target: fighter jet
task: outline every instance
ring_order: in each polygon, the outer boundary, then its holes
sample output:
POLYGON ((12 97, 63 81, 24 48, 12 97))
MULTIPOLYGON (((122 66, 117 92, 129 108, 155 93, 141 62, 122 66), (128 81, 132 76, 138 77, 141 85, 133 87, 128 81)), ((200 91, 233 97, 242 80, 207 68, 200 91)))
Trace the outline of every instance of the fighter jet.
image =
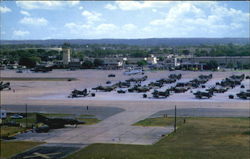
POLYGON ((124 90, 117 90, 117 93, 121 94, 122 92, 122 94, 127 92, 124 90))
POLYGON ((143 86, 139 86, 136 85, 132 88, 128 89, 128 92, 139 92, 137 93, 148 92, 151 88, 152 87, 143 86))
POLYGON ((250 91, 246 91, 246 92, 243 91, 241 92, 235 95, 238 95, 236 96, 242 99, 248 99, 249 101, 250 97, 250 91))
POLYGON ((177 81, 175 78, 162 78, 162 79, 155 81, 158 82, 165 84, 168 84, 173 83, 177 81))
POLYGON ((154 92, 152 94, 154 98, 165 98, 169 96, 170 94, 169 90, 161 91, 154 90, 154 92))
POLYGON ((223 93, 227 91, 228 91, 229 88, 227 87, 215 86, 213 87, 212 87, 208 89, 206 89, 206 91, 214 93, 223 93))
POLYGON ((11 82, 7 82, 5 83, 1 81, 0 84, 0 91, 4 90, 5 89, 11 90, 10 83, 11 82))
MULTIPOLYGON (((176 93, 183 93, 189 90, 191 88, 187 87, 172 87, 172 90, 176 93)), ((170 88, 170 90, 171 90, 171 89, 170 88)))
POLYGON ((203 92, 199 91, 195 93, 192 94, 194 94, 196 98, 201 99, 204 97, 209 98, 210 98, 214 95, 213 94, 212 92, 203 92))
POLYGON ((147 85, 151 87, 156 87, 160 88, 163 87, 163 82, 155 81, 157 82, 152 82, 147 85))
POLYGON ((113 74, 109 74, 108 77, 115 77, 117 75, 113 74))
POLYGON ((243 75, 233 75, 228 78, 234 79, 237 79, 242 81, 245 77, 245 74, 241 74, 243 75))
POLYGON ((121 81, 116 84, 119 88, 129 88, 131 86, 130 83, 131 82, 121 82, 121 81))
POLYGON ((147 80, 148 77, 146 76, 144 76, 140 78, 131 78, 125 81, 128 82, 141 82, 147 80))
MULTIPOLYGON (((75 89, 70 93, 72 94, 68 97, 72 98, 81 97, 85 97, 91 94, 90 93, 90 92, 87 91, 87 89, 81 90, 83 91, 75 89)), ((95 93, 93 93, 92 96, 95 96, 93 94, 95 93)))
POLYGON ((201 79, 205 79, 209 80, 212 79, 213 75, 211 74, 207 75, 201 75, 197 78, 201 79))
POLYGON ((179 80, 182 78, 182 74, 170 74, 169 77, 170 79, 174 79, 179 80))
POLYGON ((111 92, 112 91, 117 87, 114 85, 110 86, 100 86, 93 88, 92 89, 92 90, 96 90, 97 91, 98 90, 106 92, 111 92))
POLYGON ((82 122, 75 119, 59 118, 48 118, 40 114, 36 114, 36 121, 37 123, 41 123, 45 124, 51 129, 62 128, 66 126, 64 125, 75 125, 77 127, 78 124, 83 124, 86 122, 82 122))

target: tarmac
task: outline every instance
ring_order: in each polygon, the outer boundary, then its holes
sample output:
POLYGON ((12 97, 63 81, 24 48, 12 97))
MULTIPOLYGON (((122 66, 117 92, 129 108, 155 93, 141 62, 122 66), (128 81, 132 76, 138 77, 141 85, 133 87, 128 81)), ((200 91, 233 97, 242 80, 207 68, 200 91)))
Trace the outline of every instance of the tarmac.
MULTIPOLYGON (((228 94, 219 94, 211 99, 199 100, 194 98, 190 92, 175 94, 166 99, 148 99, 144 100, 141 95, 136 93, 126 94, 121 96, 114 92, 109 93, 97 92, 95 97, 91 97, 79 99, 70 99, 66 96, 75 88, 81 89, 86 88, 92 88, 104 83, 109 79, 113 83, 131 78, 133 76, 124 76, 122 70, 114 71, 92 70, 66 71, 64 70, 53 70, 52 72, 46 73, 28 73, 18 74, 13 71, 3 71, 0 76, 7 77, 59 77, 76 78, 79 80, 70 82, 66 81, 11 81, 11 87, 16 91, 1 91, 1 99, 2 105, 8 106, 4 108, 6 109, 13 107, 12 111, 18 110, 23 111, 25 103, 32 109, 45 112, 58 109, 61 113, 66 113, 70 110, 79 113, 80 109, 84 110, 85 106, 94 107, 102 107, 104 112, 107 107, 111 107, 108 112, 115 107, 120 110, 110 114, 100 122, 94 125, 82 125, 77 128, 69 127, 62 129, 57 129, 50 132, 41 134, 33 133, 21 134, 17 136, 17 140, 43 141, 52 144, 77 144, 108 143, 130 144, 149 145, 153 144, 161 139, 163 135, 167 135, 173 131, 173 126, 167 127, 146 127, 132 126, 132 124, 156 114, 161 111, 165 111, 172 110, 176 105, 178 110, 187 109, 191 112, 196 109, 214 109, 209 113, 213 116, 223 116, 223 112, 218 114, 217 110, 230 110, 230 112, 249 112, 250 106, 249 101, 236 99, 228 100, 228 94), (116 74, 116 78, 108 78, 107 75, 112 73, 116 74)), ((183 73, 183 80, 188 80, 197 77, 201 74, 208 74, 213 73, 213 79, 207 83, 208 87, 216 82, 233 74, 243 74, 250 75, 250 72, 206 72, 176 71, 172 72, 166 71, 159 71, 155 72, 145 72, 151 81, 166 77, 170 74, 175 73, 183 73)), ((230 93, 236 93, 240 91, 239 87, 232 89, 230 93)), ((249 90, 249 80, 244 83, 249 90)), ((141 75, 137 75, 134 77, 141 77, 141 75)), ((192 116, 198 113, 193 113, 192 116)))

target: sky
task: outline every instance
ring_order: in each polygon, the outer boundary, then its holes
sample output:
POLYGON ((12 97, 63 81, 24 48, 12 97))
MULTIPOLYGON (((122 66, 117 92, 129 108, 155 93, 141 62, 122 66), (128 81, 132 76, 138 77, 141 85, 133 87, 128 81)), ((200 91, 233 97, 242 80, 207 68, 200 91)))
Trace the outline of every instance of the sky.
POLYGON ((0 25, 1 33, 1 40, 14 40, 43 39, 98 39, 105 38, 126 39, 149 38, 175 38, 204 37, 212 38, 233 37, 249 37, 249 1, 207 1, 203 2, 195 1, 133 1, 1 1, 0 9, 1 21, 0 25))

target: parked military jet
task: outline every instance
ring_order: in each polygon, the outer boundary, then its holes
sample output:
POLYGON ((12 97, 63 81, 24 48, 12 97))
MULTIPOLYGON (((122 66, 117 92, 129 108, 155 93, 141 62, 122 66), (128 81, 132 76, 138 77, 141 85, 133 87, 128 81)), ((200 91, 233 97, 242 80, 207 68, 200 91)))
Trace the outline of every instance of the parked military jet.
POLYGON ((75 119, 58 118, 48 118, 40 114, 36 114, 36 121, 37 123, 41 123, 45 124, 51 129, 62 128, 66 126, 64 125, 73 125, 77 126, 79 124, 84 124, 84 122, 79 121, 75 119))
POLYGON ((163 82, 155 81, 157 82, 152 82, 147 85, 151 87, 156 87, 160 88, 163 87, 163 82))
POLYGON ((237 94, 236 93, 237 97, 238 97, 242 99, 250 99, 250 91, 244 91, 246 92, 243 91, 241 92, 237 94))
POLYGON ((211 74, 207 75, 201 75, 197 78, 201 79, 205 79, 209 80, 212 79, 213 75, 211 74))
POLYGON ((165 79, 167 78, 162 78, 162 79, 155 81, 157 82, 165 84, 168 84, 173 83, 177 81, 175 78, 169 78, 165 79))
POLYGON ((174 86, 176 87, 172 87, 167 90, 172 91, 176 93, 183 93, 190 89, 189 87, 180 87, 174 86))
POLYGON ((214 95, 213 94, 212 92, 203 92, 199 91, 195 93, 192 94, 194 94, 196 98, 201 99, 204 97, 209 98, 210 98, 214 95))
POLYGON ((169 78, 172 79, 180 80, 182 76, 182 74, 171 74, 170 73, 169 78))
POLYGON ((223 93, 229 90, 229 88, 227 87, 216 86, 212 87, 208 89, 206 89, 206 91, 214 93, 223 93))
POLYGON ((140 78, 132 78, 125 81, 127 82, 141 82, 147 80, 148 77, 146 76, 144 76, 140 78))
POLYGON ((138 85, 134 86, 133 88, 128 89, 128 92, 138 92, 139 93, 144 92, 148 92, 151 88, 152 87, 142 86, 136 86, 138 85))
POLYGON ((119 88, 129 88, 131 86, 130 83, 131 82, 121 82, 121 81, 116 84, 119 88))
POLYGON ((126 93, 126 91, 124 90, 117 90, 117 93, 126 93))
POLYGON ((108 77, 115 77, 117 75, 113 74, 109 74, 108 77))
POLYGON ((4 90, 5 89, 11 90, 10 83, 11 82, 7 82, 5 83, 1 81, 0 84, 0 91, 4 90))
POLYGON ((106 92, 110 92, 114 90, 117 86, 113 85, 111 86, 100 86, 93 88, 92 89, 92 90, 96 90, 97 91, 98 90, 106 92))
POLYGON ((82 90, 82 91, 75 89, 70 93, 72 94, 68 97, 74 98, 79 97, 85 97, 89 95, 91 93, 87 91, 87 89, 82 90))
POLYGON ((170 94, 169 90, 164 91, 160 91, 154 90, 154 92, 152 94, 154 98, 165 98, 169 96, 170 94))
POLYGON ((241 74, 243 75, 233 75, 229 77, 232 79, 238 79, 242 81, 245 77, 245 74, 241 74))

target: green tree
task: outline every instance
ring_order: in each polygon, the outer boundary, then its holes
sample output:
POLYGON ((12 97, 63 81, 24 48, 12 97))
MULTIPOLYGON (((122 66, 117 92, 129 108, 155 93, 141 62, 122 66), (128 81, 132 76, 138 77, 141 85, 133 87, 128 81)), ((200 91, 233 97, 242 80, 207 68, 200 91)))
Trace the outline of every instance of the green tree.
POLYGON ((159 59, 159 61, 164 61, 164 57, 160 56, 159 59))
POLYGON ((190 51, 185 49, 184 51, 183 49, 182 53, 185 55, 189 55, 190 53, 190 51))
POLYGON ((148 64, 147 63, 145 60, 140 60, 142 61, 138 61, 137 64, 138 66, 142 67, 148 64))
POLYGON ((64 43, 62 46, 62 48, 70 48, 71 46, 71 44, 69 43, 64 43))
POLYGON ((89 69, 93 68, 94 65, 91 61, 87 60, 83 62, 82 67, 84 69, 89 69))
POLYGON ((94 59, 94 63, 93 61, 95 67, 102 66, 104 63, 104 61, 100 59, 94 59))
POLYGON ((217 61, 213 60, 210 60, 210 61, 206 63, 207 69, 212 70, 217 70, 218 66, 218 65, 217 61))
POLYGON ((25 66, 29 68, 35 67, 38 61, 39 62, 42 60, 38 57, 32 56, 34 57, 21 57, 19 60, 19 65, 25 66))

